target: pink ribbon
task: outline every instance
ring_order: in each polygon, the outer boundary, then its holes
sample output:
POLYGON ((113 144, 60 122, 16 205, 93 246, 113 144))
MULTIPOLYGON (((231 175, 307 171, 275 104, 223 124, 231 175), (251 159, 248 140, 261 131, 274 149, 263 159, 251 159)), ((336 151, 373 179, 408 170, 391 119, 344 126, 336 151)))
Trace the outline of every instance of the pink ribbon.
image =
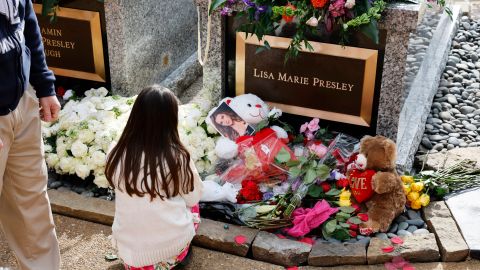
POLYGON ((318 202, 317 202, 313 208, 298 208, 294 211, 292 215, 293 219, 293 227, 286 230, 289 235, 295 237, 302 237, 309 233, 312 230, 318 227, 327 220, 330 216, 338 211, 338 208, 332 208, 327 201, 323 200, 318 202))

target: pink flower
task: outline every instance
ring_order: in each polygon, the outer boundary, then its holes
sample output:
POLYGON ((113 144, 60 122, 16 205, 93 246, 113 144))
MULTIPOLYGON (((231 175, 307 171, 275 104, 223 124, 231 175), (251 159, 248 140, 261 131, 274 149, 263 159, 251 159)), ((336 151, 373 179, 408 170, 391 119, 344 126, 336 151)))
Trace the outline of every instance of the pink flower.
POLYGON ((303 133, 307 130, 308 126, 308 123, 303 124, 300 128, 300 132, 303 133))
POLYGON ((312 132, 308 131, 306 134, 307 139, 310 140, 314 139, 315 136, 314 135, 312 132))
POLYGON ((330 4, 329 9, 330 14, 335 18, 338 17, 343 16, 345 13, 345 9, 344 11, 345 5, 345 0, 337 0, 330 4))
POLYGON ((321 158, 325 155, 327 151, 327 147, 320 143, 314 143, 309 146, 309 150, 314 153, 320 158, 321 158))
POLYGON ((313 132, 317 131, 320 127, 319 126, 319 119, 317 118, 313 118, 315 119, 312 119, 308 125, 308 129, 313 132))

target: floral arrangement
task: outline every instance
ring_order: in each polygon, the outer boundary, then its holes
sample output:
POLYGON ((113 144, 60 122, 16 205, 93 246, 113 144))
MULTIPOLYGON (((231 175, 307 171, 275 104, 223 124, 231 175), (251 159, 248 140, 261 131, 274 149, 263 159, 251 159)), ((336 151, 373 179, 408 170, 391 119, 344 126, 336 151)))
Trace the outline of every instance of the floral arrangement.
MULTIPOLYGON (((377 23, 386 6, 386 2, 382 0, 293 0, 289 1, 283 0, 212 0, 209 12, 219 11, 223 16, 232 16, 235 5, 242 5, 236 15, 247 18, 247 22, 239 26, 239 30, 255 35, 262 41, 263 35, 271 35, 281 26, 286 23, 296 23, 296 31, 292 38, 285 60, 297 56, 302 48, 314 50, 308 41, 308 36, 319 36, 323 33, 330 33, 336 30, 340 33, 340 44, 348 44, 348 33, 353 30, 359 30, 376 43, 378 43, 378 32, 377 23)), ((440 6, 445 6, 445 0, 427 0, 429 3, 436 1, 440 6)), ((265 48, 270 48, 268 42, 264 41, 265 48)))
POLYGON ((415 180, 413 176, 406 175, 402 175, 401 178, 404 185, 404 190, 407 197, 407 203, 412 209, 417 210, 423 206, 424 207, 428 206, 430 202, 430 197, 427 192, 424 188, 425 186, 423 181, 419 180, 415 180))
MULTIPOLYGON (((86 90, 84 99, 77 99, 72 91, 65 91, 64 99, 70 98, 59 114, 59 119, 53 123, 43 123, 42 132, 45 144, 45 156, 48 167, 60 174, 66 174, 75 175, 83 179, 93 175, 95 184, 99 187, 108 188, 108 182, 104 173, 107 152, 118 140, 128 119, 131 109, 136 97, 107 96, 108 90, 104 88, 86 90)), ((214 153, 215 141, 215 130, 209 129, 205 123, 206 113, 196 104, 180 105, 179 112, 179 134, 182 141, 191 154, 197 168, 200 173, 210 169, 211 164, 216 162, 216 157, 214 153)))

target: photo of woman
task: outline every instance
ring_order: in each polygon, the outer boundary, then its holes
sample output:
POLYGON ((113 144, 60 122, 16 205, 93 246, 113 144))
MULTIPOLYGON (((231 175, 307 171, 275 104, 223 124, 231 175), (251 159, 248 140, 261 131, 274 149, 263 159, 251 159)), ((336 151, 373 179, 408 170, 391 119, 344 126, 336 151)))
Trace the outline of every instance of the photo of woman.
POLYGON ((235 141, 239 137, 245 135, 250 135, 254 133, 254 128, 249 125, 232 109, 225 103, 222 103, 210 116, 212 122, 219 133, 231 140, 235 141))

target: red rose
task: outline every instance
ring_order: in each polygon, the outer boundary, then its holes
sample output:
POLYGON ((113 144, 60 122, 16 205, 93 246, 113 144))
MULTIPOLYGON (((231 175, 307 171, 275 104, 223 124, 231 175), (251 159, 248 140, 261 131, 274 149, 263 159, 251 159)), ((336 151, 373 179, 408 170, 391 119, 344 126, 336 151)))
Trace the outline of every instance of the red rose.
POLYGON ((367 213, 361 213, 357 214, 357 216, 361 221, 365 222, 369 220, 368 215, 367 213))
POLYGON ((349 230, 349 235, 352 237, 356 237, 357 236, 357 232, 352 230, 349 230))
POLYGON ((324 7, 327 2, 327 0, 311 0, 311 3, 314 8, 320 8, 324 7))
POLYGON ((242 183, 242 188, 239 192, 237 198, 238 203, 243 203, 251 201, 258 201, 262 199, 262 194, 259 190, 258 186, 256 182, 251 180, 244 180, 242 183))
POLYGON ((330 184, 325 181, 320 184, 320 185, 322 188, 324 193, 325 193, 331 190, 331 188, 330 184))
POLYGON ((344 188, 348 186, 349 186, 349 182, 347 178, 343 178, 338 180, 337 179, 336 185, 339 189, 344 188))
POLYGON ((349 229, 355 231, 359 230, 358 229, 358 225, 356 224, 350 224, 350 225, 349 229))
POLYGON ((65 90, 63 87, 59 86, 57 89, 56 93, 57 95, 62 97, 64 96, 66 91, 65 90))

